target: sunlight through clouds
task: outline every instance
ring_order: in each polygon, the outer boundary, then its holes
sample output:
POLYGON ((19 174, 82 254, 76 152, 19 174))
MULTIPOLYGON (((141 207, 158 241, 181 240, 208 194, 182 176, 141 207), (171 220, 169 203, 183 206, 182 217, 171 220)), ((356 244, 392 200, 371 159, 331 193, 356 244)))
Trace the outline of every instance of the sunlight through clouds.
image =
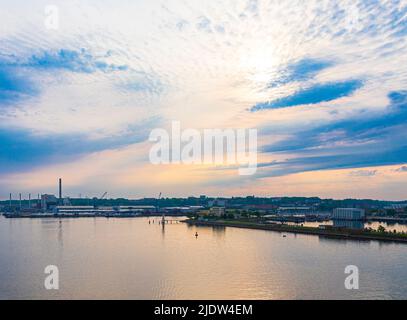
MULTIPOLYGON (((50 4, 46 0, 2 1, 0 18, 0 136, 5 143, 0 151, 0 163, 5 169, 0 171, 0 186, 19 181, 15 188, 23 189, 40 172, 50 177, 57 167, 61 174, 77 170, 78 175, 85 174, 81 167, 91 158, 106 152, 103 157, 111 158, 116 151, 126 165, 118 165, 116 160, 88 172, 87 178, 79 183, 87 190, 97 189, 98 176, 106 176, 106 181, 116 184, 117 195, 130 186, 138 187, 137 173, 149 167, 148 158, 141 155, 133 162, 123 148, 137 149, 145 144, 150 131, 157 127, 168 128, 172 120, 180 121, 187 128, 258 128, 260 157, 263 164, 252 179, 218 174, 215 167, 162 168, 163 183, 178 173, 184 177, 180 183, 173 186, 178 194, 199 193, 213 186, 235 189, 239 185, 249 184, 255 193, 257 180, 284 179, 292 174, 308 176, 307 171, 352 170, 356 172, 370 172, 369 167, 397 165, 401 168, 407 161, 407 145, 401 137, 407 133, 405 91, 407 87, 407 69, 403 67, 407 60, 407 3, 403 0, 358 1, 310 0, 227 0, 223 1, 173 0, 134 1, 126 0, 52 1, 59 11, 59 27, 54 30, 44 27, 45 7, 50 4), (25 146, 27 151, 16 160, 10 155, 25 146), (183 188, 195 178, 197 184, 192 188, 183 188), (121 177, 122 189, 113 176, 121 177), (49 145, 47 153, 40 149, 45 144, 49 145), (125 178, 127 172, 134 172, 125 178)), ((360 179, 381 177, 360 174, 351 177, 360 179)), ((401 175, 385 171, 398 182, 401 175)), ((143 184, 146 190, 154 189, 143 184)))

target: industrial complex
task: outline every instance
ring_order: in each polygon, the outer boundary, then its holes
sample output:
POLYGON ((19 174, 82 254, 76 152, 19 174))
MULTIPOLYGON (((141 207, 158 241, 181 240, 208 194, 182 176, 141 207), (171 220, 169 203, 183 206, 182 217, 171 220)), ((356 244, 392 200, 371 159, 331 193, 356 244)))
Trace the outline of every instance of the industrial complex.
POLYGON ((70 198, 62 196, 62 180, 60 177, 59 182, 59 189, 58 197, 52 194, 40 194, 36 200, 31 199, 31 194, 29 194, 28 201, 23 201, 20 193, 18 201, 14 201, 11 193, 8 206, 3 207, 4 215, 9 218, 18 218, 27 217, 31 218, 52 217, 82 217, 107 216, 128 217, 159 214, 165 213, 169 214, 186 213, 195 209, 191 208, 161 208, 151 205, 132 205, 100 206, 97 202, 103 200, 107 193, 106 192, 99 198, 88 199, 89 205, 72 205, 70 198))

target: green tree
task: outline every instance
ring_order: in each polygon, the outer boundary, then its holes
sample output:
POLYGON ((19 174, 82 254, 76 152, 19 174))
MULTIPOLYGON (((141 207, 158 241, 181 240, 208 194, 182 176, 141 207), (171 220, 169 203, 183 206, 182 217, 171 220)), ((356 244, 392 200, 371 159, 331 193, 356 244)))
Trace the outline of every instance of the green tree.
POLYGON ((377 231, 381 233, 385 233, 386 232, 386 228, 381 225, 380 225, 377 230, 377 231))

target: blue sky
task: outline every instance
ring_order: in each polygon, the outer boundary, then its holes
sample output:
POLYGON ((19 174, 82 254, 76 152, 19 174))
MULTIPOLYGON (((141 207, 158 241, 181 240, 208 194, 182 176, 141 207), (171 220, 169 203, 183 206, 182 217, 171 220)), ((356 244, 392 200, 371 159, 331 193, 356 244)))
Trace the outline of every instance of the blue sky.
POLYGON ((395 199, 406 199, 407 127, 407 9, 406 0, 348 1, 321 0, 263 1, 259 0, 193 1, 174 0, 168 1, 53 1, 59 12, 59 25, 56 30, 46 29, 46 1, 3 1, 0 7, 0 198, 6 198, 9 192, 52 192, 58 176, 65 177, 67 193, 95 195, 108 190, 111 195, 133 197, 154 196, 158 190, 173 196, 198 195, 202 193, 232 195, 311 195, 331 197, 365 197, 395 199), (259 132, 259 170, 255 176, 245 178, 233 175, 229 169, 219 175, 219 168, 195 167, 154 167, 148 162, 149 132, 156 127, 169 128, 172 120, 179 120, 184 128, 257 128, 259 132))

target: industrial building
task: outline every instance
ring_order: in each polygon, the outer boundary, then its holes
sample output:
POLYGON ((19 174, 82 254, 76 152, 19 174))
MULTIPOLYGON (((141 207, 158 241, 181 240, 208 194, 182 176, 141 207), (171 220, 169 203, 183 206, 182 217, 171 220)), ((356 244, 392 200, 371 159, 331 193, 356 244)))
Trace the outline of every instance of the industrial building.
POLYGON ((55 196, 55 195, 44 194, 42 195, 41 196, 41 208, 44 212, 45 211, 52 209, 57 206, 59 201, 58 200, 55 196))
POLYGON ((155 206, 151 206, 148 205, 144 206, 120 206, 112 208, 118 213, 121 214, 133 214, 152 213, 156 211, 156 207, 155 206))
POLYGON ((167 214, 189 214, 194 213, 204 208, 202 207, 204 206, 184 206, 182 207, 165 207, 160 209, 161 212, 165 212, 167 214))
POLYGON ((364 209, 354 208, 336 208, 335 210, 334 208, 332 219, 335 220, 348 220, 357 221, 364 220, 365 216, 365 211, 364 209))
POLYGON ((225 200, 219 199, 215 199, 213 200, 209 200, 208 203, 208 207, 226 207, 227 203, 227 201, 225 200))
POLYGON ((315 209, 312 207, 279 207, 277 212, 279 216, 280 215, 284 215, 282 216, 289 215, 314 215, 315 213, 315 209))
POLYGON ((100 207, 96 208, 93 206, 57 206, 53 209, 53 213, 57 215, 79 215, 77 216, 86 215, 91 215, 89 214, 98 215, 103 215, 116 213, 115 212, 112 207, 100 207))
POLYGON ((225 215, 226 211, 224 207, 211 207, 213 208, 206 209, 202 209, 198 211, 198 215, 202 217, 206 217, 210 216, 221 217, 225 215))
POLYGON ((210 208, 210 211, 211 215, 218 217, 223 217, 221 216, 225 215, 225 208, 223 207, 214 207, 210 208))

